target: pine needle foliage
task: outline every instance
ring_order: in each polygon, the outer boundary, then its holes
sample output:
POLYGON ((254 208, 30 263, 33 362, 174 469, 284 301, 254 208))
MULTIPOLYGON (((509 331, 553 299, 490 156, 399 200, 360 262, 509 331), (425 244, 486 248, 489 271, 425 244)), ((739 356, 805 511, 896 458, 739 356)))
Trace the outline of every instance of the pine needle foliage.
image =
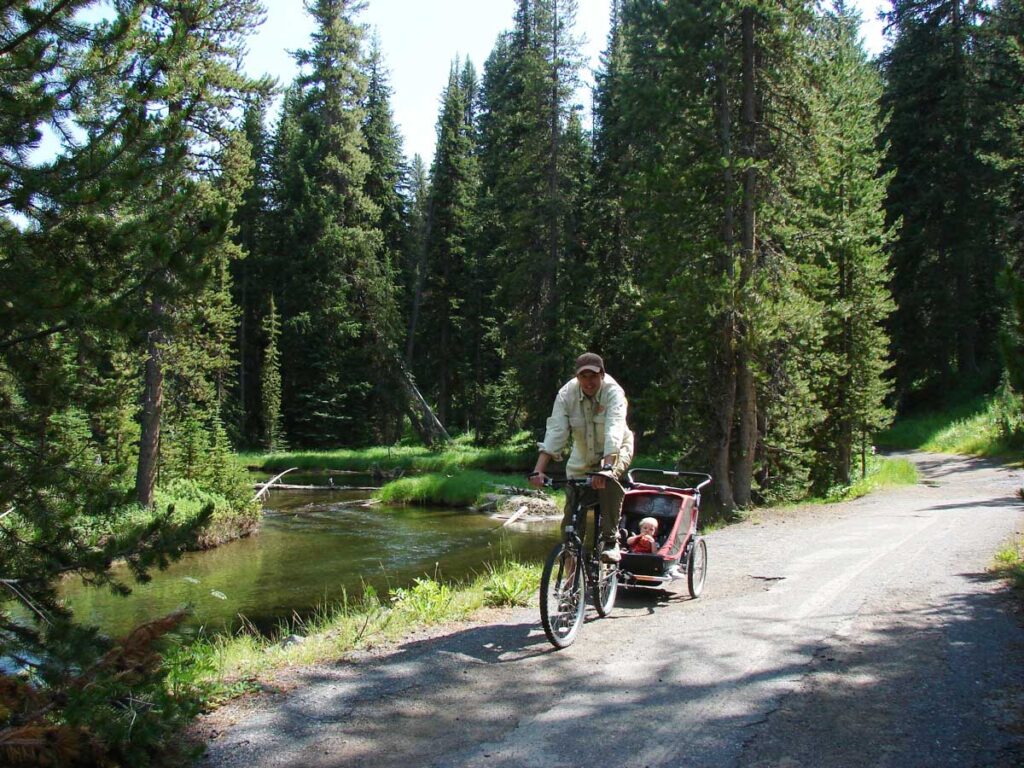
POLYGON ((86 12, 93 3, 40 1, 6 5, 0 13, 0 89, 11 97, 0 100, 0 474, 0 655, 7 671, 0 688, 13 692, 0 717, 2 761, 35 761, 63 765, 142 765, 174 760, 165 749, 167 738, 193 703, 189 696, 168 695, 154 644, 177 618, 115 643, 76 621, 57 599, 57 581, 72 577, 122 593, 131 587, 111 576, 111 564, 122 560, 135 581, 180 554, 214 515, 214 505, 196 504, 187 515, 157 503, 161 435, 182 434, 181 455, 195 452, 189 425, 197 418, 210 425, 205 462, 191 455, 182 466, 206 465, 208 483, 231 486, 227 440, 218 427, 233 319, 227 264, 236 254, 226 236, 247 166, 233 108, 247 95, 267 89, 239 73, 244 36, 261 15, 252 0, 187 0, 178 3, 138 2, 109 4, 103 17, 86 12), (59 146, 51 156, 35 154, 45 129, 59 146), (139 427, 141 389, 151 393, 153 404, 139 427))

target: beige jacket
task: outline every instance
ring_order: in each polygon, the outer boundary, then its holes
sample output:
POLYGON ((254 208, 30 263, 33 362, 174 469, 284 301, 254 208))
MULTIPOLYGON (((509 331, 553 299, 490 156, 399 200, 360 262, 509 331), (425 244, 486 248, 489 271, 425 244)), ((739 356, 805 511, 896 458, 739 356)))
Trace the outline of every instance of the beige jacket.
POLYGON ((559 461, 571 435, 572 448, 566 468, 568 477, 583 477, 585 473, 599 470, 604 456, 611 455, 616 457, 614 468, 616 476, 620 477, 628 467, 633 455, 634 437, 626 422, 627 402, 624 390, 611 376, 605 374, 602 385, 593 398, 587 398, 574 377, 560 389, 555 399, 551 415, 547 420, 544 441, 538 444, 539 449, 559 461))

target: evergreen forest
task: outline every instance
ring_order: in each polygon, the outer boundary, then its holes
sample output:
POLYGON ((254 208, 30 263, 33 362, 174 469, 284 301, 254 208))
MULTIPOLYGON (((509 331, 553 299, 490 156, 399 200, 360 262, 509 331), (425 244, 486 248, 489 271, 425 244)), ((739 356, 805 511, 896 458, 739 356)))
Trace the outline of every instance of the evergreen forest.
MULTIPOLYGON (((724 510, 798 499, 851 483, 893 415, 943 407, 957 394, 1001 392, 1009 433, 1024 432, 1024 58, 1024 3, 1019 0, 891 0, 886 16, 887 49, 872 59, 860 40, 860 17, 845 0, 610 0, 611 25, 589 106, 576 103, 584 62, 574 22, 579 0, 517 0, 513 17, 483 63, 455 57, 439 103, 434 157, 404 156, 384 54, 360 20, 360 0, 303 0, 316 28, 306 48, 293 52, 300 74, 288 84, 243 75, 246 38, 263 20, 259 0, 20 0, 0 9, 0 604, 20 604, 28 622, 0 609, 0 654, 62 694, 61 713, 81 751, 127 765, 160 740, 178 712, 147 644, 174 624, 172 618, 120 647, 69 618, 57 598, 56 581, 68 572, 120 591, 109 566, 124 560, 139 579, 185 546, 210 544, 254 529, 260 514, 235 452, 423 443, 442 448, 451 435, 498 447, 526 430, 539 438, 554 397, 580 351, 596 350, 627 393, 639 453, 714 475, 713 495, 724 510), (89 720, 129 685, 150 703, 132 716, 89 720), (60 143, 52 157, 36 152, 45 134, 60 143), (135 730, 99 745, 97 731, 135 730)), ((15 726, 40 706, 30 686, 7 676, 0 694, 0 728, 15 726)))

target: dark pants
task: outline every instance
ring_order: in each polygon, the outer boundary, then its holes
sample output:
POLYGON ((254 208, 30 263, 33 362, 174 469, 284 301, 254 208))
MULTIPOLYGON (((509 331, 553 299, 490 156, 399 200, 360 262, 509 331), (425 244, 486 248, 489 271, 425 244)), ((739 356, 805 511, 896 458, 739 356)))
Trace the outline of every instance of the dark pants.
MULTIPOLYGON (((618 525, 621 514, 624 496, 624 491, 621 485, 616 481, 608 478, 604 489, 598 491, 591 487, 583 487, 571 485, 566 485, 566 503, 563 515, 562 528, 569 524, 572 511, 579 497, 585 505, 599 502, 602 513, 602 539, 609 542, 615 540, 618 535, 618 525)), ((585 520, 583 520, 583 529, 579 533, 585 533, 585 520)))

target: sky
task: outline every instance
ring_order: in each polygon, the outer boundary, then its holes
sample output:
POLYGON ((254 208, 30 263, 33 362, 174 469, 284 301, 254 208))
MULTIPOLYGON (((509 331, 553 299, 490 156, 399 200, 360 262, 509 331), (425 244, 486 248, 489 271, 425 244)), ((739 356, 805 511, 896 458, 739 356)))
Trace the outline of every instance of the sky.
MULTIPOLYGON (((499 34, 511 28, 517 0, 368 0, 365 9, 356 19, 378 35, 385 64, 390 73, 393 115, 403 136, 406 158, 419 153, 428 166, 432 159, 440 100, 454 58, 471 59, 479 74, 499 34)), ((313 25, 300 0, 263 0, 268 15, 262 27, 250 38, 246 67, 253 76, 269 74, 277 78, 282 86, 289 84, 297 72, 289 51, 308 47, 313 25)), ((582 52, 588 63, 582 74, 584 85, 576 99, 590 109, 589 89, 601 52, 605 47, 609 23, 610 0, 579 0, 575 33, 583 38, 582 52)), ((876 19, 878 8, 890 6, 881 0, 853 0, 865 21, 862 30, 868 52, 875 56, 882 48, 881 24, 876 19)))

